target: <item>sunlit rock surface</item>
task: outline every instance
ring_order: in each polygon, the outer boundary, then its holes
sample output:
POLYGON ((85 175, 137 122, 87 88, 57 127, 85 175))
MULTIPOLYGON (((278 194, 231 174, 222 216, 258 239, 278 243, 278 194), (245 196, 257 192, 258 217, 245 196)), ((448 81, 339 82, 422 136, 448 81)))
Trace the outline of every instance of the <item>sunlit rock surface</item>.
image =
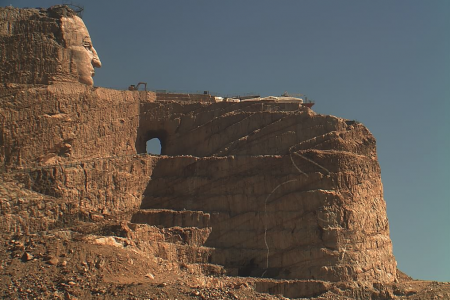
POLYGON ((88 31, 82 19, 73 11, 65 6, 54 6, 48 9, 19 9, 11 7, 0 7, 0 82, 5 83, 38 84, 50 84, 56 82, 79 82, 89 85, 93 85, 94 68, 101 68, 101 62, 94 48, 88 31))
MULTIPOLYGON (((186 286, 221 289, 230 286, 243 298, 258 299, 257 292, 267 292, 293 298, 310 297, 317 299, 391 299, 416 295, 425 299, 448 294, 438 283, 432 287, 440 292, 428 297, 424 283, 411 288, 410 279, 397 271, 391 243, 374 136, 361 123, 327 115, 320 115, 298 103, 279 103, 267 101, 216 102, 208 95, 162 96, 149 91, 122 91, 92 87, 92 69, 101 65, 83 23, 70 8, 57 6, 47 10, 0 8, 0 55, 1 59, 0 116, 0 230, 5 241, 0 255, 2 259, 0 295, 7 298, 23 298, 27 289, 13 288, 14 284, 25 278, 21 285, 37 295, 44 288, 28 274, 38 274, 57 282, 63 296, 68 299, 76 289, 80 298, 100 292, 118 300, 122 295, 111 286, 139 283, 162 290, 183 281, 186 286), (154 137, 160 139, 162 155, 147 155, 146 142, 154 137), (66 268, 85 272, 77 279, 87 284, 76 287, 66 268), (95 283, 95 292, 86 288, 93 277, 102 279, 95 283), (47 275, 41 263, 54 269, 47 275), (225 274, 243 277, 207 277, 225 274), (108 288, 98 289, 107 282, 108 288)), ((194 299, 201 294, 188 292, 194 299)))

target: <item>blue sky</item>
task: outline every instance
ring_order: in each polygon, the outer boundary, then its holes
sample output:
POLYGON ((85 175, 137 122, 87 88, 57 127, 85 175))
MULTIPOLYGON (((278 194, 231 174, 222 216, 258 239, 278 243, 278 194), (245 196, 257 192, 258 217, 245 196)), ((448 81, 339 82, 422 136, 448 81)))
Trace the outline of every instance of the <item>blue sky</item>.
MULTIPOLYGON (((225 94, 258 93, 262 95, 278 95, 285 91, 304 94, 316 101, 315 112, 357 120, 365 124, 377 139, 377 147, 394 250, 399 269, 415 278, 450 282, 450 176, 450 133, 450 1, 383 0, 377 1, 346 0, 276 1, 257 0, 199 1, 96 1, 78 0, 84 7, 83 17, 104 66, 96 72, 95 85, 124 89, 129 85, 145 80, 150 88, 186 91, 209 91, 225 94)), ((21 7, 47 7, 62 1, 34 1, 8 0, 0 4, 21 7)))

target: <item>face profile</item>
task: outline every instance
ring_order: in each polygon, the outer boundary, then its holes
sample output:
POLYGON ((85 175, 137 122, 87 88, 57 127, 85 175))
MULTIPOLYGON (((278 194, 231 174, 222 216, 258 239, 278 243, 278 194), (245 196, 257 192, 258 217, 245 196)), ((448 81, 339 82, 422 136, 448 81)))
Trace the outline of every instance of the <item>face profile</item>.
POLYGON ((66 48, 71 52, 71 66, 75 65, 78 75, 78 81, 88 85, 93 85, 94 68, 101 68, 101 62, 93 45, 88 31, 82 19, 77 16, 61 18, 62 24, 62 33, 66 44, 66 48))
POLYGON ((80 82, 87 85, 93 85, 94 68, 101 68, 101 62, 94 48, 88 31, 82 19, 69 7, 65 5, 56 5, 46 9, 21 9, 10 7, 0 7, 0 82, 5 83, 32 84, 40 84, 49 85, 61 82, 80 82))

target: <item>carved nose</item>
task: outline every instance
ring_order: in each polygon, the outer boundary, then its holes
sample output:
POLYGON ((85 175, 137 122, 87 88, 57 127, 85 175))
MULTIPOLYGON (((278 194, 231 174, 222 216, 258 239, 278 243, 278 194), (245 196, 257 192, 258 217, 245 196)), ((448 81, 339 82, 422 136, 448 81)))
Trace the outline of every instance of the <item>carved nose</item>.
POLYGON ((93 67, 97 68, 101 68, 101 64, 102 65, 97 53, 93 47, 92 49, 93 54, 92 63, 93 67))
POLYGON ((101 68, 101 62, 98 57, 94 57, 92 61, 92 65, 96 68, 101 68))

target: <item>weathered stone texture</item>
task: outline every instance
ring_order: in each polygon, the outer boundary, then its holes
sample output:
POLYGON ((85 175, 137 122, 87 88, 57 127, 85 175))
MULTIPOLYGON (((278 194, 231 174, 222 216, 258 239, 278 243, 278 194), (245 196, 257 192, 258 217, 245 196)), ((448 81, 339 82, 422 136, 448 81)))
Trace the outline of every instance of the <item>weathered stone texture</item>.
POLYGON ((94 88, 81 84, 58 84, 47 86, 28 87, 20 85, 8 88, 0 88, 1 103, 0 116, 2 123, 0 130, 0 163, 8 167, 22 166, 29 167, 35 163, 44 164, 54 164, 73 160, 100 157, 131 155, 135 153, 135 143, 139 118, 139 100, 152 93, 139 92, 119 91, 100 88, 94 88))
POLYGON ((189 211, 185 210, 181 211, 177 211, 164 209, 156 209, 146 210, 144 209, 134 213, 132 217, 131 222, 139 224, 147 224, 156 226, 169 228, 174 226, 185 227, 207 228, 209 226, 210 216, 209 214, 202 211, 189 211))
POLYGON ((203 104, 199 103, 165 103, 155 102, 141 105, 141 116, 136 147, 141 152, 147 139, 157 137, 161 140, 163 154, 172 155, 190 154, 198 157, 163 157, 157 162, 142 202, 142 208, 168 208, 176 210, 202 210, 211 214, 212 233, 206 245, 217 248, 212 261, 238 270, 238 274, 246 276, 265 276, 281 278, 316 279, 335 281, 344 280, 373 280, 391 282, 396 278, 396 263, 393 255, 376 151, 375 139, 363 125, 331 116, 318 115, 306 108, 293 104, 259 103, 261 102, 203 104))
POLYGON ((308 177, 299 173, 288 155, 276 156, 205 158, 184 157, 174 158, 163 158, 157 162, 142 202, 142 208, 169 208, 177 210, 202 210, 211 213, 210 227, 214 228, 206 244, 217 249, 212 261, 236 269, 241 276, 260 276, 264 273, 270 277, 332 280, 367 280, 392 281, 395 277, 395 261, 393 257, 384 203, 380 187, 381 183, 375 174, 379 169, 376 161, 355 155, 338 152, 311 151, 304 156, 329 169, 330 174, 324 174, 321 169, 308 161, 294 158, 295 163, 308 177), (333 159, 340 163, 329 164, 333 159))
POLYGON ((207 263, 214 249, 203 246, 208 237, 211 232, 211 228, 179 227, 163 228, 160 229, 154 226, 150 226, 146 224, 139 224, 123 222, 119 226, 116 225, 109 228, 102 228, 103 231, 110 232, 112 236, 116 236, 126 238, 136 244, 137 248, 147 253, 171 262, 196 263, 207 263))
POLYGON ((163 102, 141 104, 141 116, 136 147, 138 152, 145 153, 145 143, 148 139, 156 137, 160 139, 162 144, 162 153, 168 155, 218 156, 233 155, 272 155, 287 154, 294 150, 315 149, 348 151, 363 155, 376 156, 375 141, 369 131, 363 126, 358 126, 352 122, 330 116, 317 115, 309 109, 295 103, 269 103, 255 102, 206 104, 202 103, 163 102))
MULTIPOLYGON (((321 282, 308 283, 304 280, 395 282, 396 264, 393 256, 374 138, 367 128, 356 122, 318 114, 296 103, 274 103, 262 101, 231 103, 212 103, 209 95, 192 99, 166 99, 160 102, 154 92, 120 91, 90 87, 90 68, 73 75, 64 68, 72 63, 66 54, 79 52, 80 56, 94 61, 93 47, 87 55, 79 49, 80 36, 65 37, 59 22, 66 22, 87 33, 78 19, 65 20, 64 12, 26 10, 0 9, 1 81, 6 84, 0 88, 0 163, 9 180, 2 181, 0 222, 3 230, 16 233, 33 232, 70 224, 74 220, 97 222, 113 219, 131 221, 116 231, 135 241, 138 248, 170 261, 220 264, 236 275, 303 280, 276 286, 260 284, 262 290, 281 290, 288 295, 314 295, 322 293, 329 287, 321 282), (146 142, 152 138, 160 138, 163 156, 146 155, 146 142), (23 57, 12 52, 27 40, 37 52, 23 57), (88 77, 84 83, 54 83, 60 81, 80 81, 82 75, 88 77), (52 85, 26 85, 22 83, 52 83, 52 85), (75 42, 69 50, 60 45, 75 42), (190 230, 173 226, 196 227, 190 230), (61 59, 61 66, 52 63, 61 59)), ((118 243, 115 238, 93 238, 98 243, 118 243)))
MULTIPOLYGON (((30 186, 37 191, 80 203, 81 209, 100 214, 117 215, 121 213, 135 214, 135 222, 145 223, 144 211, 136 212, 140 209, 171 209, 177 211, 203 211, 210 214, 209 225, 213 228, 206 245, 217 249, 210 255, 212 262, 221 264, 243 276, 262 276, 291 279, 316 279, 329 281, 356 280, 394 281, 396 277, 396 263, 393 257, 379 168, 376 156, 375 139, 363 125, 330 116, 318 115, 306 108, 293 104, 266 104, 261 109, 261 103, 203 103, 153 102, 140 92, 116 92, 102 89, 88 90, 79 94, 74 102, 65 100, 75 96, 60 88, 56 103, 51 92, 47 92, 48 99, 33 102, 60 108, 57 112, 69 115, 75 122, 57 118, 51 129, 39 140, 63 140, 66 132, 72 132, 79 142, 72 142, 72 154, 65 158, 64 165, 30 172, 30 186), (140 152, 149 137, 160 137, 163 147, 163 153, 171 156, 152 157, 145 155, 132 158, 120 157, 96 160, 91 157, 112 156, 136 152, 133 141, 140 152), (77 107, 89 107, 83 114, 77 107)), ((7 127, 7 137, 17 132, 16 140, 27 140, 18 137, 25 136, 37 146, 39 141, 30 137, 29 132, 46 132, 32 122, 26 122, 28 128, 7 127)), ((171 217, 159 220, 168 226, 182 225, 173 212, 171 217)), ((46 152, 42 151, 24 156, 23 161, 31 162, 46 152)), ((161 217, 161 213, 147 213, 148 224, 154 224, 156 216, 161 217)), ((33 109, 24 119, 36 120, 32 112, 42 115, 43 110, 33 109)), ((4 138, 4 149, 11 149, 11 139, 4 138)))
MULTIPOLYGON (((0 8, 0 82, 31 83, 41 83, 48 84, 57 73, 59 64, 56 58, 61 55, 62 43, 62 35, 56 33, 60 32, 60 25, 57 19, 49 16, 34 9, 24 10, 10 7, 0 8)), ((74 76, 73 81, 76 81, 74 76)))
POLYGON ((141 205, 141 197, 150 179, 153 170, 154 158, 149 156, 145 157, 125 157, 106 159, 99 159, 87 160, 81 163, 73 163, 44 169, 30 170, 27 180, 30 188, 39 192, 68 200, 77 202, 80 207, 85 210, 91 212, 95 212, 107 215, 116 215, 134 211, 141 205))
POLYGON ((81 19, 67 6, 56 5, 46 9, 19 9, 11 7, 0 7, 0 82, 5 83, 34 84, 51 84, 55 82, 81 82, 89 85, 93 84, 94 67, 101 67, 101 63, 95 50, 86 27, 81 19))
POLYGON ((0 232, 14 235, 29 234, 52 229, 63 224, 71 224, 72 221, 77 220, 89 219, 89 216, 84 216, 80 214, 78 209, 76 209, 76 204, 72 203, 66 199, 56 199, 52 197, 26 189, 24 185, 11 180, 4 181, 0 176, 0 232))

